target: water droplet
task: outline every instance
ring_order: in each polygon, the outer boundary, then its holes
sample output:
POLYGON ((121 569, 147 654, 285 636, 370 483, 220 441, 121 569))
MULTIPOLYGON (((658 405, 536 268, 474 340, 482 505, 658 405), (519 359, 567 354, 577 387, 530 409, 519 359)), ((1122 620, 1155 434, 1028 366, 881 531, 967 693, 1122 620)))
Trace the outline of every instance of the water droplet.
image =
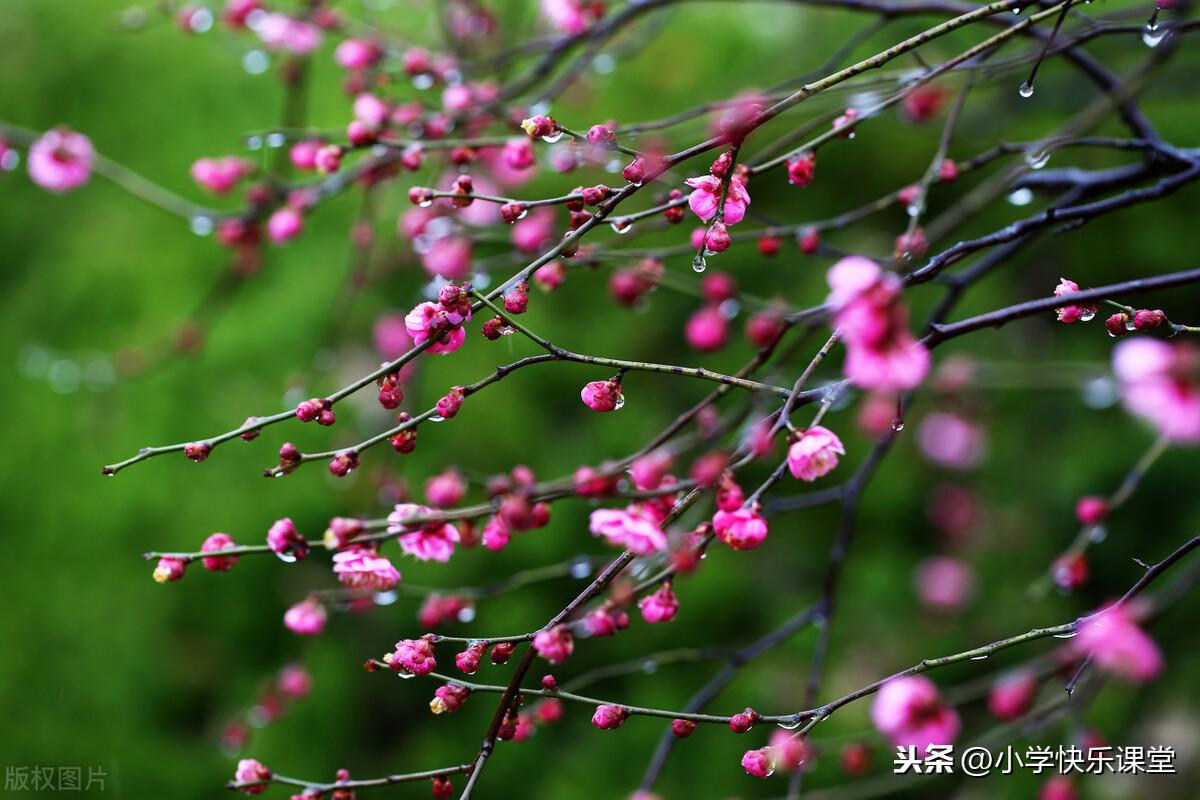
POLYGON ((410 672, 406 670, 402 670, 396 673, 399 678, 407 680, 407 679, 411 679, 416 677, 415 673, 410 672))
POLYGON ((1008 195, 1007 200, 1010 204, 1018 207, 1030 204, 1034 198, 1034 193, 1028 188, 1019 188, 1008 195))
POLYGON ((980 654, 982 655, 973 656, 968 660, 977 661, 987 660, 990 654, 980 654))
POLYGON ((1131 317, 1125 324, 1125 329, 1128 331, 1135 331, 1136 327, 1135 323, 1131 317))
POLYGON ((549 144, 553 144, 561 140, 564 134, 561 130, 557 130, 549 134, 541 137, 543 141, 549 144))
POLYGON ((1065 633, 1059 634, 1055 634, 1053 638, 1066 639, 1070 639, 1075 637, 1078 635, 1077 631, 1072 631, 1065 633))
POLYGON ((706 260, 703 254, 699 254, 693 259, 692 266, 693 270, 697 273, 703 273, 706 269, 707 265, 706 260))
POLYGON ((1145 45, 1151 48, 1155 48, 1164 40, 1170 31, 1166 29, 1162 29, 1156 24, 1153 27, 1147 25, 1143 33, 1142 40, 1145 45))
POLYGON ((278 148, 283 146, 286 142, 286 138, 284 134, 280 132, 272 132, 266 136, 266 143, 269 148, 278 148))
POLYGON ((411 82, 413 87, 418 90, 425 90, 431 88, 434 84, 434 76, 429 73, 421 73, 414 76, 411 82))
POLYGON ((1097 312, 1095 308, 1090 307, 1086 307, 1081 310, 1080 317, 1080 321, 1087 322, 1095 318, 1097 312))
POLYGON ((923 201, 919 200, 915 200, 906 207, 906 212, 909 217, 919 217, 924 212, 925 208, 923 201))
POLYGON ((386 606, 393 604, 398 600, 399 594, 394 591, 383 591, 374 593, 374 601, 377 605, 386 606))
POLYGON ((788 723, 783 722, 777 723, 778 727, 784 730, 789 730, 789 731, 798 729, 802 724, 802 720, 795 720, 794 722, 788 723))
POLYGON ((1014 15, 1019 15, 1021 12, 1021 8, 1019 7, 1013 7, 1012 11, 1014 15))
POLYGON ((647 674, 652 674, 656 672, 659 666, 657 661, 653 659, 647 659, 642 664, 642 671, 647 674))
POLYGON ((190 219, 190 228, 193 233, 198 236, 207 236, 213 231, 213 222, 211 218, 202 215, 198 215, 190 219))
POLYGON ((589 577, 592 573, 592 565, 590 560, 584 556, 573 561, 570 566, 570 573, 573 578, 581 580, 589 577))
POLYGON ((624 220, 616 220, 611 223, 611 227, 614 232, 620 235, 623 235, 631 233, 633 229, 633 225, 631 222, 624 220))
POLYGON ((16 150, 10 149, 6 149, 0 159, 0 170, 8 171, 12 171, 16 169, 20 162, 20 155, 16 150))
POLYGON ((284 563, 295 563, 298 559, 294 552, 287 550, 289 551, 277 552, 276 555, 279 560, 284 563))
POLYGON ((251 75, 260 75, 264 73, 269 69, 270 63, 270 59, 267 53, 258 49, 247 52, 242 59, 242 66, 245 72, 251 75))
POLYGON ((736 299, 730 298, 721 302, 718 309, 723 317, 728 320, 734 319, 740 311, 740 304, 736 299))
POLYGON ((521 211, 517 218, 517 221, 521 220, 527 217, 529 213, 528 206, 521 211))
POLYGON ((418 202, 419 207, 424 208, 430 208, 433 204, 433 199, 425 199, 418 202))
POLYGON ((473 621, 476 615, 474 606, 466 606, 459 610, 456 616, 457 620, 462 623, 467 623, 473 621))
POLYGON ((260 150, 263 146, 263 138, 258 135, 251 135, 246 138, 245 143, 246 148, 253 151, 260 150))
POLYGON ((904 420, 900 417, 896 417, 892 422, 891 427, 893 431, 898 432, 903 431, 905 426, 904 420))
POLYGON ((196 33, 205 33, 211 29, 214 21, 212 11, 205 7, 201 7, 192 13, 188 21, 188 25, 191 30, 196 33))
POLYGON ((599 53, 592 61, 591 67, 596 73, 604 75, 612 73, 616 66, 616 61, 612 55, 605 53, 599 53))
POLYGON ((1034 92, 1034 88, 1032 84, 1026 81, 1019 86, 1018 92, 1020 97, 1027 99, 1033 96, 1034 92))
POLYGON ((1050 158, 1050 152, 1047 150, 1041 152, 1032 150, 1025 153, 1025 160, 1028 166, 1034 170, 1040 170, 1047 164, 1050 158))
POLYGON ((622 393, 617 399, 615 405, 614 410, 617 411, 621 410, 626 404, 625 395, 622 393))
POLYGON ((1106 527, 1102 525, 1095 525, 1089 532, 1089 539, 1094 543, 1098 543, 1104 541, 1107 537, 1108 533, 1106 527))
POLYGON ((438 414, 434 414, 434 415, 428 418, 428 421, 434 423, 439 423, 445 421, 445 418, 438 414))

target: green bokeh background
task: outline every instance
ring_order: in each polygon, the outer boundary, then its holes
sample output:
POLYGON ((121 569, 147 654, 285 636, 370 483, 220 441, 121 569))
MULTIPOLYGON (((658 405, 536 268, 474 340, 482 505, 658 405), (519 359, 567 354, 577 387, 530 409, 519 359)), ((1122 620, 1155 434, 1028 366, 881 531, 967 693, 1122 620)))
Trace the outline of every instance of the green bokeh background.
MULTIPOLYGON (((362 673, 360 662, 419 632, 411 596, 368 616, 336 616, 315 642, 289 635, 280 616, 311 588, 335 585, 322 557, 289 568, 269 558, 245 558, 230 575, 191 570, 183 582, 159 587, 138 554, 149 549, 192 549, 215 529, 257 543, 273 519, 287 515, 314 536, 334 514, 380 515, 379 476, 388 469, 414 489, 449 463, 478 478, 526 462, 545 478, 630 452, 708 390, 707 384, 631 374, 622 414, 592 415, 576 399, 580 384, 606 375, 575 365, 531 368, 471 400, 453 423, 424 427, 414 456, 372 450, 355 476, 338 482, 316 467, 277 481, 257 477, 285 438, 312 450, 359 440, 387 422, 368 402, 348 404, 332 430, 275 426, 254 443, 223 446, 202 466, 169 456, 102 480, 98 467, 142 446, 201 437, 284 407, 284 398, 324 393, 375 366, 369 332, 379 313, 411 307, 424 280, 393 225, 411 178, 385 193, 373 281, 330 350, 331 307, 345 280, 353 196, 340 197, 311 218, 303 238, 269 254, 204 327, 204 345, 196 355, 154 360, 229 266, 226 252, 182 223, 101 180, 61 197, 31 185, 22 171, 0 175, 0 359, 5 395, 3 649, 0 665, 0 761, 6 766, 97 766, 109 774, 103 797, 220 797, 234 762, 216 743, 223 724, 251 705, 280 665, 299 660, 314 674, 315 691, 251 738, 247 751, 283 773, 328 780, 343 765, 362 778, 470 759, 495 704, 477 696, 457 715, 431 718, 426 706, 435 684, 362 673), (145 373, 110 383, 106 365, 139 350, 150 359, 145 373)), ((939 348, 1013 366, 1013 385, 974 393, 966 407, 990 428, 989 460, 975 472, 954 475, 927 463, 906 434, 870 485, 844 581, 823 697, 832 698, 916 661, 1073 616, 1123 591, 1139 575, 1130 558, 1158 559, 1198 528, 1196 452, 1175 449, 1162 459, 1096 551, 1093 581, 1074 597, 1030 600, 1024 590, 1074 533, 1071 507, 1079 494, 1111 491, 1153 436, 1118 408, 1091 409, 1081 401, 1078 375, 1103 373, 1112 344, 1096 324, 1058 327, 1046 316, 939 348), (950 549, 978 569, 977 595, 960 617, 935 617, 921 610, 911 584, 919 560, 950 549), (929 490, 948 481, 973 487, 984 510, 967 546, 949 549, 926 519, 929 490)), ((202 199, 186 174, 195 157, 241 151, 244 133, 277 124, 283 96, 274 75, 248 76, 240 63, 252 42, 221 30, 188 37, 152 12, 140 32, 120 28, 121 1, 5 0, 0 5, 0 120, 42 129, 62 122, 89 134, 99 151, 185 196, 202 199)), ((591 72, 552 111, 568 125, 653 118, 818 67, 863 20, 843 12, 769 3, 693 3, 664 17, 655 41, 620 40, 616 73, 591 72)), ((717 550, 697 576, 678 585, 683 607, 678 622, 583 645, 559 676, 673 647, 748 644, 814 597, 838 517, 834 507, 781 515, 766 546, 750 554, 717 550)), ((958 316, 1045 294, 1062 273, 1087 285, 1195 267, 1195 187, 1163 203, 1119 213, 1064 236, 1045 237, 969 292, 958 316)), ((1182 742, 1179 777, 1166 781, 1085 780, 1087 797, 1189 797, 1196 782, 1195 599, 1185 599, 1154 624, 1170 671, 1141 690, 1111 685, 1076 722, 1056 724, 1027 741, 1058 745, 1090 726, 1118 745, 1182 742)), ((597 733, 574 706, 563 723, 522 744, 502 744, 484 776, 482 797, 622 797, 636 785, 662 723, 636 718, 617 733, 597 733)), ((587 352, 735 369, 752 353, 740 338, 716 356, 688 353, 680 330, 696 298, 659 290, 647 314, 615 308, 598 273, 572 272, 560 293, 533 297, 527 323, 563 345, 587 352)), ((782 220, 824 219, 918 178, 933 152, 939 126, 914 127, 890 113, 822 154, 817 185, 798 193, 775 175, 754 181, 754 208, 782 220)), ((1062 61, 1044 66, 1035 101, 1017 99, 1018 73, 1005 73, 967 109, 951 156, 966 158, 994 142, 1043 136, 1093 95, 1062 61)), ((562 503, 548 529, 518 537, 505 553, 463 552, 449 566, 402 563, 407 582, 450 587, 492 581, 519 569, 604 550, 586 531, 586 504, 562 503)), ((737 759, 767 736, 704 729, 680 747, 658 786, 664 797, 778 797, 784 784, 746 779, 737 759)), ((807 630, 748 670, 713 706, 728 713, 747 705, 778 712, 798 708, 815 634, 807 630)), ((825 261, 785 250, 773 261, 741 248, 712 261, 754 294, 810 305, 823 298, 825 261)), ((422 363, 405 408, 424 408, 446 389, 534 350, 517 336, 490 344, 473 333, 460 353, 422 363)), ((1168 141, 1195 144, 1197 60, 1185 48, 1146 94, 1145 108, 1168 141)), ((568 579, 529 587, 484 605, 464 636, 536 629, 583 585, 568 579)), ((719 667, 701 662, 603 682, 593 692, 634 704, 677 707, 719 667)), ((836 748, 855 737, 873 743, 876 776, 891 772, 887 750, 871 736, 865 701, 848 707, 818 729, 827 753, 809 785, 837 786, 836 748)), ((319 127, 339 127, 348 116, 328 40, 316 56, 309 119, 319 127)), ((426 2, 345 9, 414 42, 438 42, 426 2)), ((910 796, 1031 797, 1039 779, 1023 776, 913 789, 910 796)), ((829 239, 844 248, 881 253, 905 222, 894 210, 829 239)), ((1134 36, 1091 46, 1119 74, 1147 53, 1134 36)), ((848 408, 831 412, 829 423, 846 436, 848 472, 869 449, 848 408)), ((1189 322, 1200 316, 1194 290, 1147 299, 1189 322)), ((922 28, 919 21, 899 21, 855 51, 862 57, 922 28)), ((543 177, 520 192, 537 196, 606 178, 543 177)), ((986 232, 1024 213, 1004 203, 970 224, 966 233, 986 232)), ((922 50, 932 64, 980 38, 971 30, 922 50)), ((1050 163, 1098 167, 1127 160, 1092 151, 1057 155, 1050 163)), ((999 667, 967 663, 935 674, 947 686, 999 667)), ((501 3, 499 16, 528 31, 533 3, 501 3)), ((908 432, 942 400, 923 395, 910 412, 908 432)), ((969 735, 989 725, 978 702, 963 709, 969 735)), ((928 286, 913 293, 917 320, 941 291, 928 286)), ((686 257, 666 263, 679 282, 696 286, 686 257)), ((381 790, 380 796, 427 797, 427 784, 381 790)), ((1044 642, 993 659, 1004 665, 1051 647, 1044 642)), ((779 135, 808 111, 775 123, 762 142, 779 135)), ((690 224, 646 241, 677 243, 690 224)), ((844 94, 810 104, 824 112, 848 100, 844 94)), ((702 126, 684 126, 676 144, 700 138, 702 126)), ((937 191, 934 213, 964 191, 937 191)), ((507 669, 485 669, 478 677, 505 683, 507 669)))

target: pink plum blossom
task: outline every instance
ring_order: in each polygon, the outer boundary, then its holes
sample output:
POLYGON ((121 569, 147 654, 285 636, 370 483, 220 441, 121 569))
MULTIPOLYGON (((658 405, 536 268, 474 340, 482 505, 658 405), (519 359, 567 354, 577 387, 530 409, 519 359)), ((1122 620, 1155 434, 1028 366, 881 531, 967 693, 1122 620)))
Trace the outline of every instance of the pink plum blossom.
POLYGON ((256 759, 242 759, 238 763, 233 780, 238 783, 251 783, 256 785, 242 787, 241 791, 247 794, 259 794, 265 791, 272 776, 271 771, 256 759))
POLYGON ((405 318, 407 330, 415 345, 419 345, 432 338, 438 339, 435 343, 426 348, 426 352, 433 354, 445 354, 457 350, 465 340, 465 331, 458 325, 450 321, 445 310, 438 304, 431 302, 423 302, 415 307, 405 318))
POLYGON ((31 179, 43 188, 59 194, 79 187, 89 179, 95 154, 92 144, 86 135, 61 127, 47 131, 30 146, 28 160, 28 171, 31 179))
POLYGON ((304 222, 302 214, 297 210, 289 206, 285 206, 272 213, 268 220, 267 227, 268 235, 275 244, 283 244, 297 236, 302 231, 304 222))
POLYGON ((623 396, 621 384, 615 380, 593 381, 585 385, 581 391, 581 398, 585 405, 597 412, 608 412, 619 410, 623 403, 623 396))
POLYGON ((378 555, 372 546, 353 545, 333 556, 333 571, 344 586, 381 591, 390 589, 400 581, 400 574, 388 559, 378 555))
POLYGON ((1121 385, 1123 403, 1129 411, 1150 421, 1164 437, 1176 443, 1187 444, 1200 444, 1200 351, 1190 342, 1169 342, 1140 336, 1124 340, 1117 345, 1113 354, 1113 369, 1121 385))
POLYGON ((1028 671, 1022 671, 1001 678, 992 688, 988 698, 988 710, 1001 721, 1008 721, 1018 718, 1030 708, 1037 690, 1037 680, 1035 675, 1028 671))
POLYGON ((812 482, 833 470, 838 465, 838 456, 846 454, 840 438, 827 428, 817 425, 803 431, 789 448, 787 460, 789 470, 794 477, 808 482, 812 482))
POLYGON ((728 322, 717 306, 713 305, 707 305, 695 312, 688 320, 685 326, 685 335, 690 346, 694 349, 701 352, 711 352, 721 349, 728 340, 728 322))
POLYGON ((458 529, 446 521, 440 521, 406 524, 405 520, 415 515, 435 513, 431 508, 410 503, 396 505, 392 513, 388 515, 388 533, 399 534, 398 541, 402 550, 406 553, 422 561, 432 560, 442 562, 449 561, 460 538, 458 529))
POLYGON ((717 538, 735 550, 747 550, 756 548, 764 541, 768 533, 768 527, 766 521, 756 510, 748 508, 740 508, 733 511, 718 510, 712 520, 717 538))
POLYGON ((573 636, 569 628, 563 625, 557 626, 537 632, 533 640, 533 648, 540 656, 554 665, 563 662, 572 654, 574 646, 573 636))
POLYGON ((297 55, 303 55, 312 52, 320 44, 322 36, 321 30, 316 25, 290 17, 281 13, 266 13, 260 18, 255 26, 255 31, 264 44, 271 50, 286 50, 297 55))
MULTIPOLYGON (((201 547, 201 552, 212 552, 234 547, 236 542, 226 533, 220 532, 212 534, 206 538, 201 547)), ((204 557, 202 562, 205 569, 211 571, 226 571, 232 568, 237 562, 239 558, 236 554, 226 556, 212 556, 204 557)))
POLYGON ((1091 656, 1094 663, 1102 670, 1132 683, 1145 683, 1156 677, 1162 671, 1163 661, 1161 652, 1156 644, 1139 626, 1124 606, 1115 606, 1107 609, 1081 623, 1078 629, 1078 636, 1071 640, 1071 649, 1081 657, 1091 656))
POLYGON ((462 500, 466 489, 462 476, 455 469, 448 469, 431 477, 425 482, 425 489, 426 497, 432 505, 444 508, 454 506, 462 500))
POLYGON ((656 623, 670 621, 675 617, 679 609, 679 601, 672 589, 670 581, 664 583, 656 592, 641 599, 638 604, 642 615, 647 623, 656 623))
POLYGON ((396 643, 394 652, 385 655, 384 660, 392 670, 399 672, 406 672, 415 675, 426 675, 436 669, 437 664, 433 645, 428 638, 402 640, 396 643))
POLYGON ((381 49, 374 43, 365 39, 351 38, 342 41, 335 50, 334 59, 338 66, 348 70, 360 70, 368 68, 378 61, 382 54, 381 49))
POLYGON ((979 465, 985 456, 986 446, 986 435, 983 429, 954 413, 934 412, 924 417, 917 431, 918 444, 923 454, 932 462, 951 469, 966 470, 979 465))
POLYGON ((611 544, 625 548, 637 555, 648 555, 654 552, 666 552, 668 544, 666 535, 662 530, 659 522, 647 506, 640 504, 632 504, 625 509, 597 509, 590 514, 589 529, 594 535, 601 536, 611 544))
POLYGON ((284 625, 295 634, 308 636, 320 634, 325 626, 327 615, 323 605, 314 598, 308 598, 292 606, 284 613, 284 625))
POLYGON ((190 173, 194 181, 215 194, 224 194, 231 190, 236 184, 249 170, 247 163, 242 159, 235 156, 225 156, 217 158, 202 158, 193 163, 190 173))
POLYGON ((670 453, 665 450, 656 450, 634 459, 629 468, 629 472, 637 489, 643 491, 652 491, 658 488, 662 483, 673 462, 673 458, 670 453))
POLYGON ((971 597, 974 591, 975 577, 974 570, 966 562, 950 557, 940 556, 924 560, 918 565, 914 577, 915 586, 922 603, 930 609, 942 611, 954 611, 960 609, 971 597))
POLYGON ((541 6, 542 14, 552 26, 563 33, 575 35, 585 32, 591 23, 592 18, 589 12, 588 4, 581 0, 541 0, 541 6))
POLYGON ((422 266, 430 276, 444 278, 450 280, 459 280, 468 276, 471 268, 472 250, 470 239, 456 235, 438 237, 430 243, 428 248, 421 256, 422 266))
POLYGON ((887 682, 878 692, 870 711, 871 718, 877 729, 889 739, 893 746, 916 747, 918 752, 924 754, 930 744, 952 744, 959 733, 960 723, 957 712, 942 700, 935 685, 927 678, 918 675, 898 678, 887 682))
MULTIPOLYGON (((722 179, 712 175, 706 175, 686 180, 687 185, 693 189, 688 198, 689 207, 701 220, 708 221, 714 218, 717 214, 723 183, 722 179)), ((722 221, 727 225, 735 225, 743 219, 747 208, 751 201, 743 180, 740 176, 734 175, 729 180, 728 190, 725 199, 722 221)))

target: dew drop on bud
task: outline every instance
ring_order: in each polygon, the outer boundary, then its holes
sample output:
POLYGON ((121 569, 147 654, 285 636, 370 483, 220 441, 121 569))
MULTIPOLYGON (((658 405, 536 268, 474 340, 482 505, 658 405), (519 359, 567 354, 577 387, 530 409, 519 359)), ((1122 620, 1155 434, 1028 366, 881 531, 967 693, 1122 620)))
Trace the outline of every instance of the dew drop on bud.
POLYGON ((543 141, 549 144, 557 143, 563 136, 563 132, 561 130, 557 130, 552 133, 541 137, 543 141))
POLYGON ((1080 321, 1087 322, 1093 319, 1096 315, 1096 309, 1086 308, 1081 311, 1080 317, 1080 321))
POLYGON ((418 206, 422 208, 427 208, 433 206, 433 199, 426 199, 419 202, 418 206))
POLYGON ((444 417, 438 414, 434 414, 434 415, 428 418, 428 421, 432 423, 439 423, 445 421, 444 417))
POLYGON ((693 270, 697 273, 702 273, 706 270, 707 264, 704 255, 698 255, 693 259, 692 266, 693 270))
POLYGON ((622 220, 616 220, 611 223, 610 226, 614 232, 620 235, 624 235, 632 232, 634 226, 630 222, 622 220))
POLYGON ((1032 84, 1025 80, 1020 86, 1018 92, 1020 97, 1028 99, 1034 95, 1034 88, 1032 84))
POLYGON ((295 563, 297 560, 297 556, 291 551, 284 551, 276 553, 277 558, 284 563, 295 563))
POLYGON ((624 407, 626 402, 624 394, 621 394, 617 399, 614 408, 615 411, 619 411, 624 407))

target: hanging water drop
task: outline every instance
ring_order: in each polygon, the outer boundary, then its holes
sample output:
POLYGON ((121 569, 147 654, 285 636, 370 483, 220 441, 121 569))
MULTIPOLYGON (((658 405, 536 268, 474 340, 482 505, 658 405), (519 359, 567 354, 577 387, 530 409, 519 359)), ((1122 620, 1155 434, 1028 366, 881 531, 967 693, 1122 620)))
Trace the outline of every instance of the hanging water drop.
POLYGON ((1106 527, 1102 525, 1096 525, 1089 531, 1089 538, 1092 543, 1100 543, 1106 539, 1108 533, 1106 527))
POLYGON ((562 130, 557 130, 541 137, 543 141, 549 144, 553 144, 561 140, 564 134, 562 130))
POLYGON ((1080 314, 1080 321, 1087 322, 1095 318, 1097 311, 1096 307, 1083 307, 1080 314))
POLYGON ((284 134, 280 132, 271 132, 266 138, 266 143, 269 148, 278 148, 283 146, 286 142, 286 138, 284 134))
POLYGON ((633 227, 632 223, 626 220, 614 220, 610 225, 610 226, 614 232, 620 235, 624 235, 629 233, 632 231, 633 227))
POLYGON ((615 412, 621 410, 626 404, 625 396, 622 392, 617 398, 614 408, 615 412))
POLYGON ((892 430, 896 432, 900 432, 904 430, 905 424, 904 420, 900 417, 896 417, 892 422, 891 426, 892 430))
POLYGON ((980 661, 988 659, 989 654, 983 654, 979 655, 970 657, 970 660, 975 661, 980 661))
POLYGON ((1033 96, 1034 92, 1034 88, 1032 84, 1025 80, 1020 86, 1018 92, 1020 97, 1027 99, 1033 96))
POLYGON ((692 266, 693 270, 697 273, 703 273, 706 269, 707 265, 706 260, 703 254, 699 254, 693 259, 692 266))
POLYGON ((1026 153, 1025 160, 1028 166, 1034 170, 1039 170, 1046 166, 1050 158, 1050 152, 1047 150, 1043 151, 1030 151, 1026 153))
POLYGON ((251 135, 246 138, 245 145, 249 150, 255 151, 260 150, 263 146, 263 138, 258 135, 251 135))
POLYGON ((434 415, 428 418, 428 421, 434 423, 439 423, 445 421, 444 417, 438 414, 434 414, 434 415))
POLYGON ((1007 199, 1010 204, 1018 207, 1025 206, 1032 202, 1034 198, 1032 190, 1023 187, 1014 191, 1008 195, 1007 199))
POLYGON ((920 200, 915 200, 906 207, 906 212, 909 217, 919 217, 924 211, 924 203, 920 200))
POLYGON ((198 215, 191 218, 190 223, 190 228, 193 233, 198 236, 207 236, 213 231, 213 222, 211 218, 203 215, 198 215))
POLYGON ((421 200, 417 205, 422 208, 430 208, 433 204, 433 199, 432 198, 428 199, 421 200))
POLYGON ((1143 32, 1142 40, 1145 45, 1151 48, 1156 48, 1170 32, 1166 29, 1161 29, 1156 22, 1152 25, 1148 23, 1143 32))
POLYGON ((298 560, 296 555, 290 550, 276 553, 277 558, 284 563, 294 563, 298 560))
POLYGON ((411 679, 416 677, 415 673, 410 672, 406 670, 402 670, 396 673, 399 678, 407 680, 407 679, 411 679))

